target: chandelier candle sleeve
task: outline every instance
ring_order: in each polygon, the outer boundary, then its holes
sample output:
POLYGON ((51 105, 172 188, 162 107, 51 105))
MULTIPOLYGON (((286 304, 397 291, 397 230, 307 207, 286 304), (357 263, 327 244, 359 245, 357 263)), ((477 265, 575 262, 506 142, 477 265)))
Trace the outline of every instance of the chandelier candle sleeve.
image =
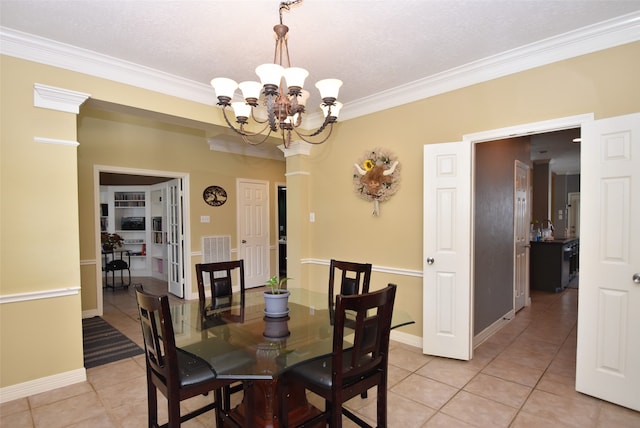
POLYGON ((309 72, 303 68, 291 66, 288 48, 288 27, 282 23, 282 10, 290 10, 290 6, 300 4, 302 0, 280 2, 279 13, 281 22, 274 26, 276 41, 274 59, 273 63, 259 65, 255 71, 261 81, 243 81, 238 85, 234 80, 226 78, 215 78, 211 80, 218 101, 217 105, 221 106, 226 123, 235 132, 240 135, 244 142, 254 145, 264 143, 272 133, 280 131, 285 148, 289 147, 293 133, 296 137, 310 144, 322 144, 329 138, 342 106, 337 100, 342 81, 335 79, 324 79, 317 82, 315 86, 319 90, 322 100, 321 109, 324 114, 324 122, 314 131, 306 131, 301 127, 310 93, 304 89, 305 79, 309 76, 309 72), (237 125, 233 124, 227 114, 230 106, 233 111, 237 125), (235 93, 239 87, 244 101, 234 101, 235 93), (249 128, 257 131, 251 132, 244 128, 249 125, 250 120, 259 125, 249 128), (263 110, 261 114, 256 114, 257 109, 263 110))

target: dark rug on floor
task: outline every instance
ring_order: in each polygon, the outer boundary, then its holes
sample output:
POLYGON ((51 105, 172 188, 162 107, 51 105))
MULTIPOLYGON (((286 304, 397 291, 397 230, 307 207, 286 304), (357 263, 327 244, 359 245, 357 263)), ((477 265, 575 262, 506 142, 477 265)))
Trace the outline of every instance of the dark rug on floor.
POLYGON ((91 368, 137 355, 142 354, 143 350, 131 340, 101 318, 97 317, 82 319, 84 359, 84 368, 91 368))

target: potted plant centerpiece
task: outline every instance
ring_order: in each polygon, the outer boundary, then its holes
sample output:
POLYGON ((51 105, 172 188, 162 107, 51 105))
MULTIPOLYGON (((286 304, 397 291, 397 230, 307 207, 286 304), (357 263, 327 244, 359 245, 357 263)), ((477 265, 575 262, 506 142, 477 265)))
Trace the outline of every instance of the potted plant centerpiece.
POLYGON ((279 278, 276 274, 264 284, 270 289, 264 292, 265 304, 265 315, 268 317, 283 317, 287 315, 289 311, 288 304, 289 291, 283 288, 289 278, 283 277, 279 278))

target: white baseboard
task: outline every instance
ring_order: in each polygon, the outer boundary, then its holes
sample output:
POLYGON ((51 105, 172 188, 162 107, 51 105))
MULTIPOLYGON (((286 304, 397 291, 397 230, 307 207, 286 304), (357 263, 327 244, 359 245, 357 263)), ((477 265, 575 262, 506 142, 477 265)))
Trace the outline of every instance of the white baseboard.
POLYGON ((87 310, 82 312, 82 318, 84 319, 91 318, 96 316, 100 316, 100 315, 97 309, 90 309, 92 310, 87 310))
POLYGON ((515 317, 515 310, 510 310, 503 316, 490 325, 481 332, 474 336, 473 341, 473 348, 476 348, 486 340, 498 331, 512 319, 515 317))
POLYGON ((417 336, 402 332, 393 330, 395 331, 391 331, 390 338, 395 341, 422 349, 422 338, 417 336))
POLYGON ((41 393, 55 389, 86 381, 86 369, 82 368, 33 380, 18 384, 0 388, 0 403, 3 403, 41 393))

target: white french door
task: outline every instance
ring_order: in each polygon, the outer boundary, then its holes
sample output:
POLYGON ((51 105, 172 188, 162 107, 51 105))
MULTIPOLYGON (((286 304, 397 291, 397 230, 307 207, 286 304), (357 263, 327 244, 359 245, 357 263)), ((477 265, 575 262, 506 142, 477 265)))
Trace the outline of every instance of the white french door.
POLYGON ((427 354, 466 360, 471 359, 473 333, 471 304, 473 297, 470 272, 471 252, 471 142, 457 142, 424 145, 424 168, 423 283, 423 352, 427 354))
POLYGON ((238 204, 237 208, 238 218, 238 238, 239 258, 244 259, 246 288, 262 286, 268 280, 270 272, 269 227, 269 194, 267 181, 258 180, 238 179, 237 184, 238 204))
POLYGON ((183 204, 182 199, 182 183, 180 179, 175 179, 168 182, 166 207, 167 209, 167 244, 168 286, 169 292, 181 298, 184 298, 184 249, 182 213, 183 204))
POLYGON ((640 113, 584 123, 582 130, 581 157, 581 190, 580 279, 576 373, 576 390, 636 410, 640 410, 640 336, 637 331, 640 324, 640 223, 637 219, 640 205, 640 113))

